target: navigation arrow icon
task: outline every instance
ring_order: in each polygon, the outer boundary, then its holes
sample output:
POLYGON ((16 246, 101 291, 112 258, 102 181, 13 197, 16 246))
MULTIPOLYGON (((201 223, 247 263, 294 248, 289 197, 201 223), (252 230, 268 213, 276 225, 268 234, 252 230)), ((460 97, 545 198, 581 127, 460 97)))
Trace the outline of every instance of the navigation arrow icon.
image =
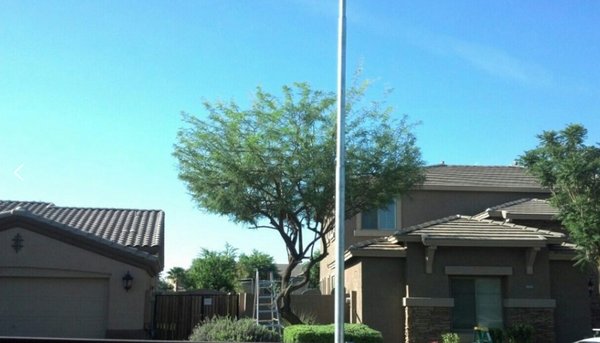
POLYGON ((22 164, 16 168, 13 172, 13 173, 20 181, 24 181, 23 177, 19 174, 19 172, 22 168, 25 165, 23 164, 22 164))

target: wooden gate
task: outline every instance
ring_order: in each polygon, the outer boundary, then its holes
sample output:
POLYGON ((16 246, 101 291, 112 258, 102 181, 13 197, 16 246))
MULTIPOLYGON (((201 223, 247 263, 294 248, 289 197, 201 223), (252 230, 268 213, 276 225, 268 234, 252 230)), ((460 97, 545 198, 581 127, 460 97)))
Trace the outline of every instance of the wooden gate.
POLYGON ((160 294, 156 295, 154 311, 154 338, 165 340, 187 340, 194 327, 204 320, 216 316, 228 316, 234 318, 239 318, 239 297, 237 294, 231 295, 225 294, 221 295, 201 294, 160 294))

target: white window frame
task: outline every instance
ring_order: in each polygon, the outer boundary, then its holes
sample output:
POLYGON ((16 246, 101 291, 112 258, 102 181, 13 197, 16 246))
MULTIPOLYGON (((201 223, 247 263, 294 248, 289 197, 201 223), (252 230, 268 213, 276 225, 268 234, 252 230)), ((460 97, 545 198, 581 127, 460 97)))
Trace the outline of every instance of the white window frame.
MULTIPOLYGON (((400 216, 401 214, 399 210, 400 200, 398 199, 393 199, 394 217, 394 228, 367 228, 363 227, 362 222, 363 213, 357 214, 357 229, 355 232, 355 236, 375 236, 388 235, 398 229, 400 222, 400 216)), ((378 222, 379 220, 379 213, 378 215, 378 222)), ((381 209, 378 209, 379 212, 381 209)))

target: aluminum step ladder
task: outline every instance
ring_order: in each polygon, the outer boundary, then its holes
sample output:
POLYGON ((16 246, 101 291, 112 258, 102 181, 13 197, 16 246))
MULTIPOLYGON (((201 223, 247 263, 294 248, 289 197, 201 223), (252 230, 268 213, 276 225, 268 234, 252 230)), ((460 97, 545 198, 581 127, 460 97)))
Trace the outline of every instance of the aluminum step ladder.
POLYGON ((264 326, 280 334, 282 333, 282 328, 280 316, 276 300, 277 296, 276 285, 277 282, 273 279, 273 273, 271 272, 268 280, 260 280, 259 270, 256 271, 254 290, 254 303, 253 316, 257 324, 264 326))

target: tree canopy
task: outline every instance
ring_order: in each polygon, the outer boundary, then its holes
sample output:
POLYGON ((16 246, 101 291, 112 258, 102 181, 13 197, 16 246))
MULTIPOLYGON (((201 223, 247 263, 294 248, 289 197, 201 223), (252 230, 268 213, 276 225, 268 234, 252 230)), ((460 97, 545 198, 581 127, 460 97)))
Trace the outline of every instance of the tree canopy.
POLYGON ((247 255, 245 254, 241 254, 238 259, 238 271, 240 278, 255 278, 256 269, 258 270, 260 279, 269 279, 271 272, 274 278, 279 278, 277 267, 272 256, 266 253, 261 252, 254 249, 251 254, 247 255))
POLYGON ((189 286, 195 289, 209 289, 227 292, 234 292, 237 288, 237 276, 236 249, 227 244, 223 251, 213 251, 203 248, 198 258, 194 259, 191 266, 186 273, 189 286))
POLYGON ((548 188, 551 192, 550 202, 559 210, 559 217, 575 243, 581 248, 580 252, 579 261, 584 261, 598 263, 600 256, 600 148, 597 146, 585 145, 587 130, 582 125, 572 124, 560 131, 545 131, 538 136, 539 142, 537 148, 527 151, 520 158, 519 162, 538 178, 543 186, 548 188))
POLYGON ((174 291, 178 291, 189 287, 189 283, 187 275, 187 271, 181 267, 173 267, 167 272, 167 276, 166 278, 172 282, 174 291))
POLYGON ((230 292, 242 290, 241 279, 255 278, 255 271, 258 269, 261 273, 261 279, 265 279, 269 277, 269 273, 272 272, 275 279, 280 277, 277 272, 277 268, 271 255, 259 251, 255 249, 248 255, 242 253, 238 256, 237 249, 227 243, 222 251, 215 251, 202 248, 197 258, 193 260, 191 266, 187 270, 181 267, 173 267, 167 272, 166 277, 174 286, 175 291, 202 289, 210 289, 230 292))
MULTIPOLYGON (((234 102, 204 102, 206 115, 201 117, 183 114, 186 126, 179 131, 174 153, 179 163, 179 176, 200 208, 212 213, 228 216, 231 220, 257 228, 271 229, 281 237, 287 248, 289 265, 282 276, 282 285, 278 303, 283 317, 291 323, 300 322, 289 306, 291 292, 306 285, 311 268, 327 255, 326 234, 334 229, 335 189, 336 97, 333 93, 314 90, 307 83, 296 83, 291 86, 284 86, 280 97, 271 94, 258 87, 252 105, 244 110, 234 102), (309 263, 303 273, 303 281, 298 283, 290 282, 291 271, 305 260, 309 263), (316 245, 321 245, 323 254, 313 255, 316 245)), ((366 83, 347 90, 346 139, 346 216, 350 218, 364 210, 381 207, 423 179, 421 154, 406 117, 393 120, 391 108, 378 101, 365 101, 366 83)))

